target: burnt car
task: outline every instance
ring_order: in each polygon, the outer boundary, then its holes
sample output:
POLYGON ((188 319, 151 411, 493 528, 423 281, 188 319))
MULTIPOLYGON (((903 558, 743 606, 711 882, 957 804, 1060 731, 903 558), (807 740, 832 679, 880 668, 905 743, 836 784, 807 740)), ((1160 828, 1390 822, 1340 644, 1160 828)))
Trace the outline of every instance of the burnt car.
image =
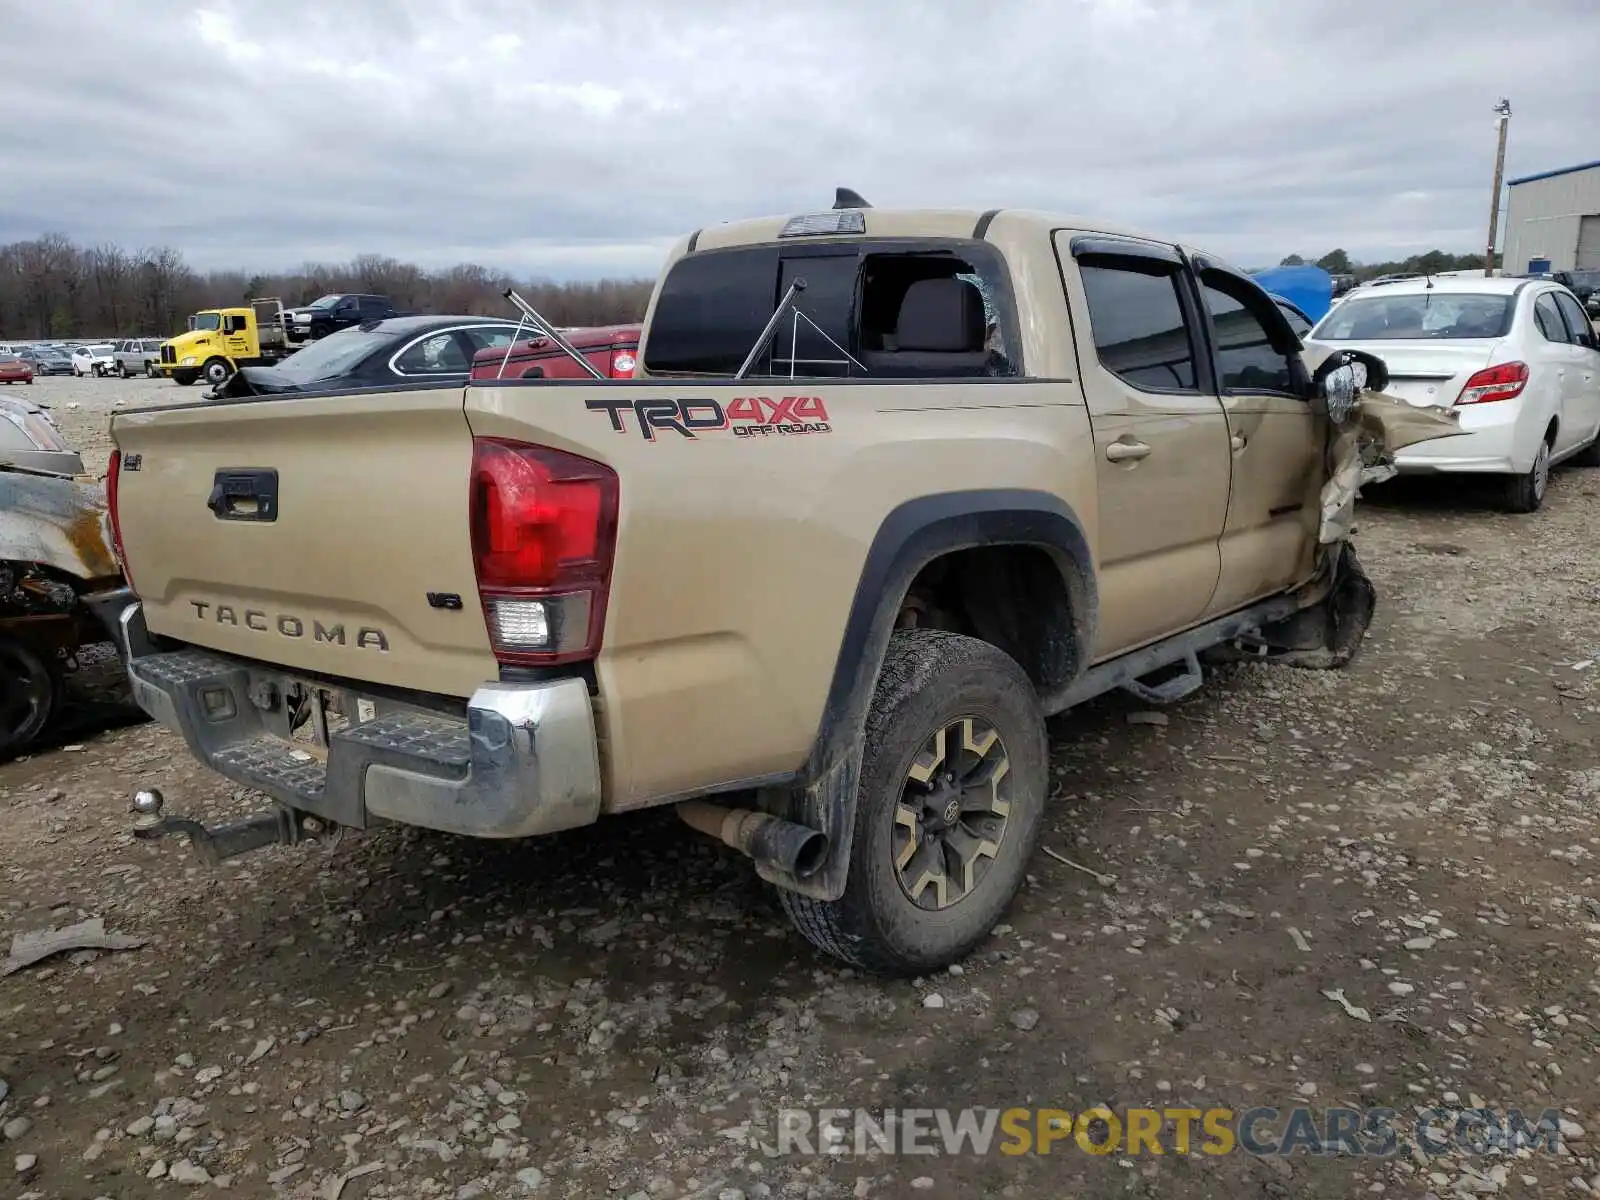
POLYGON ((434 381, 467 381, 477 352, 496 348, 503 352, 526 327, 502 318, 465 316, 391 317, 331 333, 271 366, 244 367, 209 394, 216 398, 367 388, 391 389, 398 383, 434 381))
POLYGON ((44 409, 20 399, 0 396, 0 760, 22 752, 46 729, 62 703, 66 673, 76 668, 79 649, 108 640, 109 632, 85 598, 119 586, 122 578, 106 533, 107 500, 103 484, 86 475, 81 456, 66 443, 44 409))

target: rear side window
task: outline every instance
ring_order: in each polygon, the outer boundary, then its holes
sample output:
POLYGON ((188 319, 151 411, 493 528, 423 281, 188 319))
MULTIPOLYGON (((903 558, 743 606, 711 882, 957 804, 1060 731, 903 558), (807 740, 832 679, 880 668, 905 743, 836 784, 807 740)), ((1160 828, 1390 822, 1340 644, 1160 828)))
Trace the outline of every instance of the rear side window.
POLYGON ((644 355, 644 367, 650 374, 734 375, 757 342, 778 304, 797 280, 805 281, 750 370, 753 376, 826 378, 985 377, 1020 374, 1009 281, 998 253, 981 243, 880 240, 765 246, 699 252, 682 258, 670 269, 657 298, 644 355))
POLYGON ((1080 257, 1079 268, 1088 303, 1090 323, 1098 356, 1103 367, 1137 389, 1158 391, 1198 391, 1193 342, 1179 298, 1177 265, 1151 259, 1080 257))
POLYGON ((1593 347, 1596 341, 1593 327, 1582 306, 1571 295, 1556 293, 1556 302, 1566 320, 1571 340, 1574 344, 1593 347))
POLYGON ((1534 312, 1535 324, 1546 341, 1564 343, 1568 341, 1568 333, 1553 293, 1545 293, 1537 297, 1534 312))
POLYGON ((775 246, 705 252, 684 257, 673 266, 662 285, 648 337, 646 367, 649 372, 718 375, 734 375, 759 336, 777 303, 778 255, 775 246))

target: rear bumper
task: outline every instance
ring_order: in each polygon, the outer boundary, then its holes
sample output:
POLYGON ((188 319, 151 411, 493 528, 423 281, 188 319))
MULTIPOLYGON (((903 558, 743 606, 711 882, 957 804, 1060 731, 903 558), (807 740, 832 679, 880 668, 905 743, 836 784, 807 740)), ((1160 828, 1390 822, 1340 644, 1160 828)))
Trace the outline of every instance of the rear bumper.
POLYGON ((1543 429, 1520 408, 1508 404, 1503 411, 1470 413, 1471 418, 1479 424, 1460 435, 1421 442, 1405 448, 1395 455, 1395 466, 1400 474, 1482 473, 1501 474, 1522 474, 1531 469, 1543 429))
POLYGON ((159 649, 145 631, 140 605, 124 590, 96 599, 95 607, 112 628, 124 654, 134 698, 147 713, 182 736, 193 754, 217 772, 293 807, 342 824, 363 828, 375 818, 481 838, 526 837, 589 824, 599 816, 602 793, 593 707, 586 682, 573 678, 527 684, 486 683, 459 709, 440 711, 370 694, 355 687, 299 677, 262 664, 194 647, 159 649), (330 727, 326 747, 290 738, 289 697, 313 689, 330 696, 351 719, 341 728, 330 727))

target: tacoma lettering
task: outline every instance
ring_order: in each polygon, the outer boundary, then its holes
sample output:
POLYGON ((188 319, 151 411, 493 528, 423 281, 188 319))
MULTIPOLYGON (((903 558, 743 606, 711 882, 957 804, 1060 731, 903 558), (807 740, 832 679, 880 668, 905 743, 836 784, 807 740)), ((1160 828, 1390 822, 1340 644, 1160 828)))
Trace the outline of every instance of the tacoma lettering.
MULTIPOLYGON (((296 640, 306 636, 307 620, 292 614, 270 614, 264 610, 244 609, 241 618, 235 607, 191 599, 190 604, 197 618, 225 625, 242 626, 254 632, 273 633, 296 640)), ((314 619, 310 623, 313 642, 341 646, 352 644, 342 623, 327 625, 314 619)), ((355 647, 386 653, 390 648, 388 636, 380 627, 358 627, 353 642, 355 647)))

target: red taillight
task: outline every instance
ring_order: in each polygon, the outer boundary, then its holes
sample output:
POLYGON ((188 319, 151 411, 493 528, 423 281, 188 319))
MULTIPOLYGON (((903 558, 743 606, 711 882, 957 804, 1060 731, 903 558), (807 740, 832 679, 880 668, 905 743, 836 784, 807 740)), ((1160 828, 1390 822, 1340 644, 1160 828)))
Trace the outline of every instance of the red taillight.
POLYGON ((129 569, 121 532, 119 508, 119 485, 121 469, 121 451, 114 449, 111 454, 105 483, 107 500, 107 507, 113 538, 113 548, 115 556, 121 567, 125 581, 131 589, 135 585, 129 569))
POLYGON ((611 376, 615 378, 633 378, 637 363, 635 352, 628 349, 614 351, 611 364, 611 376))
POLYGON ((1476 373, 1469 378, 1456 402, 1459 405, 1483 403, 1510 399, 1522 394, 1529 377, 1529 367, 1523 362, 1518 361, 1490 367, 1476 373))
POLYGON ((592 658, 600 647, 616 532, 619 487, 616 472, 603 464, 561 451, 499 439, 479 438, 475 440, 471 487, 471 534, 478 587, 496 657, 505 664, 555 664, 592 658))

